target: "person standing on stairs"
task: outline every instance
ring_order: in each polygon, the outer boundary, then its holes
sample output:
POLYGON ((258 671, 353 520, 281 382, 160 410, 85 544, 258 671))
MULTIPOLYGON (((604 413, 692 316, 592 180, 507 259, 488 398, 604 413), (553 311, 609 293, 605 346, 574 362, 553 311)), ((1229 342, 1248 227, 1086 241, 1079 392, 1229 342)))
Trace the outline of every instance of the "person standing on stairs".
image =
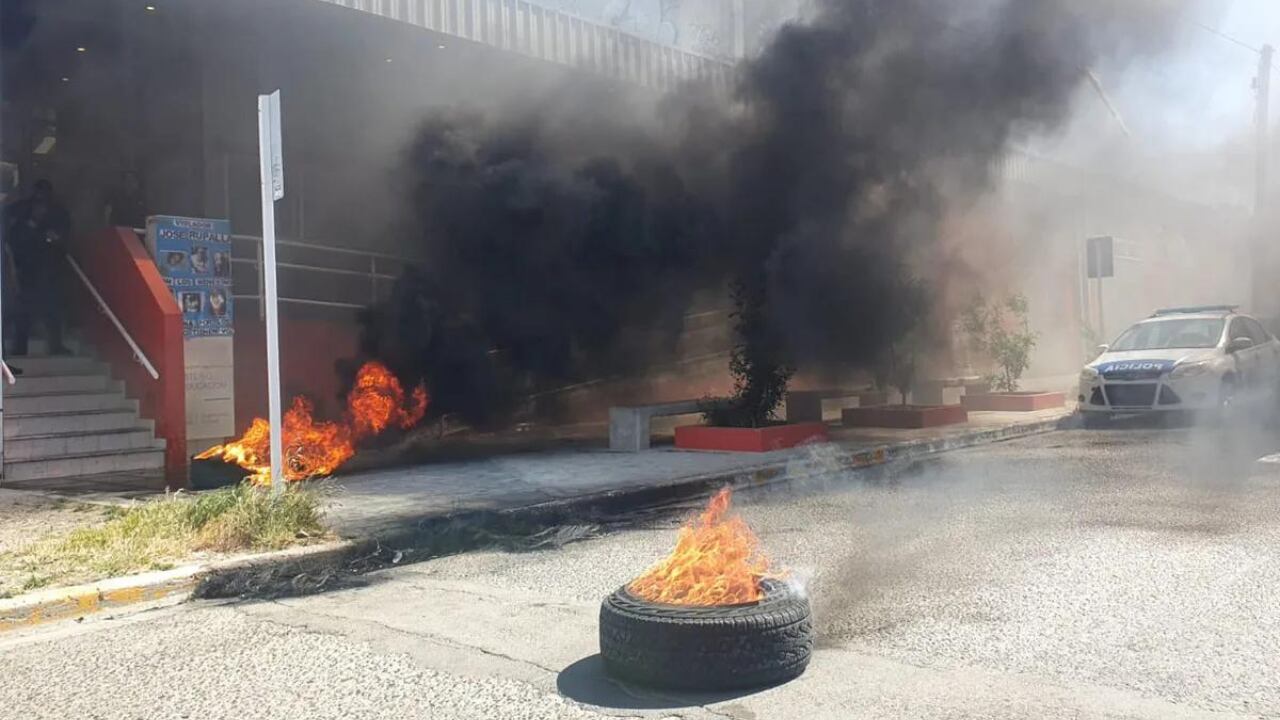
POLYGON ((145 196, 139 175, 133 171, 127 171, 122 174, 120 185, 109 196, 104 208, 104 218, 108 227, 117 226, 138 229, 145 228, 147 215, 145 196))
MULTIPOLYGON (((3 287, 3 307, 9 309, 3 320, 3 337, 6 342, 6 346, 13 329, 13 323, 9 318, 17 309, 17 300, 19 292, 18 278, 12 252, 8 244, 6 231, 6 237, 0 249, 3 276, 0 280, 3 287)), ((6 360, 0 359, 14 376, 23 375, 23 370, 16 366, 9 364, 6 360)))
POLYGON ((51 182, 42 179, 36 182, 29 196, 8 207, 5 213, 5 240, 13 257, 18 277, 18 290, 9 355, 26 356, 33 315, 39 315, 43 322, 49 353, 55 355, 70 354, 62 339, 62 309, 66 301, 60 291, 61 279, 70 232, 70 215, 55 194, 51 182))

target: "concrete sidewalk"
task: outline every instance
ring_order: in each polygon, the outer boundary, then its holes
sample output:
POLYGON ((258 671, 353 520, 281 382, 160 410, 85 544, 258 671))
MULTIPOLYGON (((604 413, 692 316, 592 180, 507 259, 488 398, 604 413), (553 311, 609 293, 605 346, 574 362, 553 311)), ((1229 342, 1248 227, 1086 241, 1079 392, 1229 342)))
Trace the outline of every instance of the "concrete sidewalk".
POLYGON ((689 452, 663 446, 640 453, 617 453, 602 449, 558 450, 363 472, 335 478, 336 493, 328 508, 328 519, 336 533, 346 537, 376 537, 394 533, 406 525, 434 517, 476 511, 494 511, 567 501, 578 498, 683 485, 698 482, 732 482, 751 476, 778 477, 819 458, 821 463, 863 467, 880 462, 1026 435, 1053 429, 1072 412, 1067 408, 1029 413, 974 412, 966 424, 922 430, 862 429, 832 428, 832 444, 764 454, 689 452))

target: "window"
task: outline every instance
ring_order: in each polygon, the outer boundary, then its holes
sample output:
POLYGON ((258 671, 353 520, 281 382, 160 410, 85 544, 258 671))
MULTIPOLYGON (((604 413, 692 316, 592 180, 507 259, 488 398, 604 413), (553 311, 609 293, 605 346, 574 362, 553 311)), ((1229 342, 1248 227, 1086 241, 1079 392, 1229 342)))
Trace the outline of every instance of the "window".
POLYGON ((1140 323, 1132 327, 1119 337, 1110 350, 1115 352, 1182 348, 1211 348, 1219 345, 1226 320, 1218 318, 1182 318, 1180 319, 1156 320, 1140 323))
POLYGON ((1244 318, 1234 318, 1230 325, 1230 331, 1228 334, 1228 340, 1232 341, 1238 338, 1247 338, 1253 341, 1253 338, 1246 323, 1244 318))
POLYGON ((1265 344, 1271 341, 1271 336, 1259 322, 1252 318, 1241 318, 1244 324, 1246 332, 1256 345, 1260 345, 1265 344))

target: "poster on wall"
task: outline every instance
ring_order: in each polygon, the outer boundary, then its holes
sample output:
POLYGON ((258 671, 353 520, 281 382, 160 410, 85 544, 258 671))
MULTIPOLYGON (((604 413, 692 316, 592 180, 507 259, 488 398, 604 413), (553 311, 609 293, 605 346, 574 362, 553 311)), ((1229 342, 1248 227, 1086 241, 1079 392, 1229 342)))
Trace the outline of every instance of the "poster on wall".
POLYGON ((230 225, 228 221, 156 216, 148 219, 148 244, 157 262, 162 277, 173 292, 183 313, 184 335, 188 338, 233 335, 233 319, 231 261, 232 253, 230 225))
POLYGON ((147 222, 147 245, 163 279, 174 295, 183 316, 185 345, 187 423, 189 441, 220 441, 234 434, 234 318, 231 265, 232 241, 229 221, 154 215, 147 222))

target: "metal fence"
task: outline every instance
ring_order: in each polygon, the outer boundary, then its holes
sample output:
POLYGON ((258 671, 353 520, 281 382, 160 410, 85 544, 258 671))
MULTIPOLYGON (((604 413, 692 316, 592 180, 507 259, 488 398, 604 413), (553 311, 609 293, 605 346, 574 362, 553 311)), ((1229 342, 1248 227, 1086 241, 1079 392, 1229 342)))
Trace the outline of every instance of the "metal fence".
MULTIPOLYGON (((385 298, 405 268, 413 261, 401 256, 291 240, 277 240, 277 270, 281 288, 279 300, 281 304, 346 311, 359 311, 385 298)), ((242 312, 251 301, 255 306, 260 319, 266 314, 262 300, 265 285, 262 238, 256 236, 236 234, 231 236, 233 242, 232 263, 233 297, 242 312)), ((145 238, 145 229, 135 229, 141 238, 145 238)))
MULTIPOLYGON (((389 291, 409 261, 399 256, 338 247, 277 239, 277 269, 281 285, 280 303, 344 310, 360 310, 381 300, 389 291)), ((263 246, 261 237, 233 234, 233 268, 234 298, 242 305, 250 301, 257 305, 259 317, 264 317, 265 307, 261 300, 264 293, 263 246)))
POLYGON ((719 91, 727 91, 733 66, 728 62, 654 42, 562 12, 520 0, 321 0, 328 3, 373 14, 555 63, 576 67, 650 88, 669 91, 683 81, 700 80, 709 82, 719 91))

